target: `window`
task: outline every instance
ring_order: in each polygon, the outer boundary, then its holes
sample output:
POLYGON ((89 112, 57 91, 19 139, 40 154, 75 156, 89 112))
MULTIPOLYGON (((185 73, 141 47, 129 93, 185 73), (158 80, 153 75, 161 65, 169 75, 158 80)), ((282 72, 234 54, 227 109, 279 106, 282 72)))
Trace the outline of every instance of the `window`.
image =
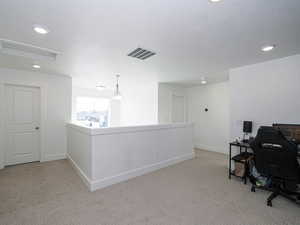
POLYGON ((76 102, 76 119, 81 123, 86 126, 93 127, 108 127, 109 123, 110 100, 105 98, 101 98, 81 97, 77 97, 76 102))

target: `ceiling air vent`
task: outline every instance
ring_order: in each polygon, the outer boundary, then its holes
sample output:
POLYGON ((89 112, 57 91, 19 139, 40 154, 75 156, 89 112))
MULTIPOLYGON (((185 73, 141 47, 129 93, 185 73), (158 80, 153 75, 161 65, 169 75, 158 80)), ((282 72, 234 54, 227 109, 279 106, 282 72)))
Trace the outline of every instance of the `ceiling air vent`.
POLYGON ((12 41, 10 40, 0 39, 0 53, 11 55, 24 57, 34 59, 50 60, 54 61, 59 53, 55 51, 35 46, 28 44, 12 41))
POLYGON ((156 53, 142 48, 138 48, 132 51, 132 52, 128 54, 128 56, 140 59, 140 60, 144 60, 152 56, 156 55, 156 53))

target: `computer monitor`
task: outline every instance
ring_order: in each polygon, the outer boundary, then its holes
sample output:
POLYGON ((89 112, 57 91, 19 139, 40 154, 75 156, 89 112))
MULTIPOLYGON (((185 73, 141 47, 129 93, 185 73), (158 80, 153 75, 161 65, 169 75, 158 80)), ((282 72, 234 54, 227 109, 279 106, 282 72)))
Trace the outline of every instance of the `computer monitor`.
POLYGON ((280 129, 284 135, 288 140, 291 140, 297 143, 298 144, 300 144, 300 124, 273 124, 273 127, 280 129))

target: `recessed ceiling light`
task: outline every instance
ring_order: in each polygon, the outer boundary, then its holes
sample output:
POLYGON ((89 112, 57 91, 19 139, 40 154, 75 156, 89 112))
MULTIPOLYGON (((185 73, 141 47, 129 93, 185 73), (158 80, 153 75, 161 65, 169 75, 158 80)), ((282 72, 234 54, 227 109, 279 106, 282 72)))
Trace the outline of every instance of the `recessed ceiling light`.
POLYGON ((208 82, 206 80, 202 80, 201 83, 202 84, 206 84, 208 82))
POLYGON ((213 3, 221 2, 223 0, 208 0, 213 3))
POLYGON ((39 65, 35 64, 31 66, 36 69, 40 69, 42 67, 39 65))
POLYGON ((267 52, 273 50, 275 47, 275 45, 267 45, 265 46, 264 46, 260 49, 264 52, 267 52))
POLYGON ((44 26, 38 25, 34 25, 33 27, 34 31, 40 34, 45 34, 49 33, 49 29, 44 26))

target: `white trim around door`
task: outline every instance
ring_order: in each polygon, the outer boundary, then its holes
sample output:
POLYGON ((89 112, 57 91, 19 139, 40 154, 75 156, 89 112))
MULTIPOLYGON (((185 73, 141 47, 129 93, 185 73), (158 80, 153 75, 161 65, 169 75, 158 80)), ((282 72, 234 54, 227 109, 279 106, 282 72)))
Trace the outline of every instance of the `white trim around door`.
POLYGON ((14 85, 21 86, 36 87, 40 89, 40 161, 46 161, 45 152, 45 146, 46 124, 46 119, 47 99, 47 95, 46 97, 47 89, 47 85, 42 83, 36 82, 0 82, 0 169, 4 168, 5 164, 5 148, 4 144, 5 128, 5 106, 4 102, 6 102, 5 99, 5 85, 14 85))

